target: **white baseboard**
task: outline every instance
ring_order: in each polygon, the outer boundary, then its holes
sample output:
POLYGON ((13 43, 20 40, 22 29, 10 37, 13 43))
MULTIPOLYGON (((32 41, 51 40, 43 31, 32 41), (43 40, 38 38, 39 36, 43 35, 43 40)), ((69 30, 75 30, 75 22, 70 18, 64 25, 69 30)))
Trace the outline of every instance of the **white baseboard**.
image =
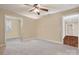
POLYGON ((49 39, 41 37, 32 37, 28 38, 23 38, 24 41, 27 40, 25 41, 30 40, 40 40, 47 41, 53 43, 63 44, 63 42, 61 42, 49 39))
POLYGON ((5 39, 10 39, 17 38, 21 38, 18 36, 14 36, 12 37, 5 37, 5 39))
POLYGON ((53 43, 63 44, 63 42, 61 42, 49 39, 40 37, 37 37, 37 39, 38 39, 46 41, 53 43))
POLYGON ((37 38, 35 37, 23 37, 23 39, 22 37, 23 41, 31 40, 35 40, 37 38))

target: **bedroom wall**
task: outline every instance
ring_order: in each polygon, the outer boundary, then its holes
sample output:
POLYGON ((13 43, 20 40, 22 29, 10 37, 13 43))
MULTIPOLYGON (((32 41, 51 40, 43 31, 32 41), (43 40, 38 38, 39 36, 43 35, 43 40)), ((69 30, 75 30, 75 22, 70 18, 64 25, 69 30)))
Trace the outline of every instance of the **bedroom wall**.
POLYGON ((37 29, 36 29, 38 24, 37 23, 36 20, 32 20, 32 19, 31 20, 27 18, 26 20, 23 21, 22 33, 23 35, 22 35, 24 39, 28 39, 28 38, 35 38, 37 34, 36 34, 37 29), (28 19, 28 21, 27 20, 28 19), (29 20, 30 20, 30 21, 29 20))
MULTIPOLYGON (((8 10, 5 11, 4 9, 5 14, 8 15, 19 18, 21 18, 23 23, 22 22, 21 34, 22 38, 28 38, 35 37, 36 33, 35 31, 36 27, 35 22, 34 23, 33 19, 26 17, 20 15, 14 12, 12 12, 8 10)), ((10 34, 13 35, 14 35, 15 32, 18 33, 16 31, 10 34)), ((16 35, 15 33, 15 36, 18 36, 18 34, 16 35)))
POLYGON ((61 41, 62 33, 62 16, 61 18, 62 14, 60 13, 56 14, 53 14, 45 16, 39 19, 38 21, 39 25, 38 23, 38 28, 37 35, 38 33, 37 37, 40 38, 53 42, 61 42, 62 40, 61 41))
MULTIPOLYGON (((30 20, 34 20, 33 19, 26 17, 20 15, 14 12, 8 10, 2 9, 0 9, 0 46, 2 46, 2 44, 5 44, 5 20, 4 22, 5 18, 5 14, 6 15, 14 17, 21 18, 23 23, 22 26, 21 31, 21 35, 24 39, 25 36, 25 38, 29 38, 34 36, 34 38, 36 34, 35 30, 36 32, 36 23, 35 25, 36 22, 30 20)), ((15 32, 18 33, 16 31, 11 33, 10 34, 11 35, 13 35, 17 36, 19 34, 16 35, 15 32)), ((9 35, 9 34, 8 34, 8 35, 9 35)))
POLYGON ((38 24, 37 35, 38 33, 37 37, 40 38, 53 42, 59 43, 63 43, 62 36, 62 16, 71 15, 71 14, 75 14, 79 13, 79 8, 75 8, 75 9, 68 10, 66 11, 53 14, 44 16, 38 20, 38 24))

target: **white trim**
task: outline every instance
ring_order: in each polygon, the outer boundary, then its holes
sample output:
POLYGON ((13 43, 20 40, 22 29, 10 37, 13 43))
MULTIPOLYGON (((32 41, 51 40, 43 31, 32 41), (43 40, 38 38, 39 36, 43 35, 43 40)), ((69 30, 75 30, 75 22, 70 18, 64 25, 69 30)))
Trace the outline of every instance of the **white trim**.
POLYGON ((57 41, 49 39, 48 39, 41 37, 31 37, 29 38, 23 38, 23 41, 32 40, 41 40, 46 41, 52 43, 64 44, 61 42, 57 41))
POLYGON ((10 39, 17 38, 21 38, 19 37, 6 37, 6 39, 10 39))
POLYGON ((64 18, 63 20, 64 16, 63 15, 62 20, 62 42, 63 44, 63 39, 65 35, 64 36, 65 32, 64 29, 65 31, 64 27, 65 29, 64 22, 64 18))
POLYGON ((18 19, 18 20, 23 18, 14 16, 7 15, 5 15, 5 18, 17 19, 18 19))
POLYGON ((23 39, 22 37, 23 41, 31 40, 38 39, 35 37, 23 37, 23 39))
POLYGON ((37 37, 36 39, 47 41, 53 43, 63 44, 63 42, 56 41, 52 39, 53 40, 41 37, 37 37))

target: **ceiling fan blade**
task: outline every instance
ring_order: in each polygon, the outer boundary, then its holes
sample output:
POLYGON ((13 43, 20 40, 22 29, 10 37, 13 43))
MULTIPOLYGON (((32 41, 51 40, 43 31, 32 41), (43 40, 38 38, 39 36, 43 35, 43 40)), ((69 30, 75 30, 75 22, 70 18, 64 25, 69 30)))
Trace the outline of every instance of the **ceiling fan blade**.
POLYGON ((31 12, 35 10, 35 8, 33 8, 28 11, 31 12))
POLYGON ((40 15, 40 12, 37 12, 38 15, 40 15))
POLYGON ((40 10, 47 11, 49 10, 46 8, 40 8, 40 10))
POLYGON ((31 9, 31 10, 28 11, 30 12, 35 11, 33 10, 35 9, 31 9))

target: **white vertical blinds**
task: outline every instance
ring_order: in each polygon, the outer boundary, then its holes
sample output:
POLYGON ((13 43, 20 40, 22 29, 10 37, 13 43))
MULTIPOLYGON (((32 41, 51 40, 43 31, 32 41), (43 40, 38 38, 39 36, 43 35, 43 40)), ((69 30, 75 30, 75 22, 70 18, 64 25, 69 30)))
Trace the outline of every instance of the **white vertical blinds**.
POLYGON ((65 16, 63 17, 64 23, 64 29, 65 27, 64 31, 65 31, 64 35, 77 36, 78 36, 79 32, 79 28, 78 30, 79 24, 79 14, 75 14, 77 15, 73 15, 65 16))
POLYGON ((11 32, 12 30, 12 21, 8 19, 6 19, 5 22, 5 31, 7 32, 11 32))

